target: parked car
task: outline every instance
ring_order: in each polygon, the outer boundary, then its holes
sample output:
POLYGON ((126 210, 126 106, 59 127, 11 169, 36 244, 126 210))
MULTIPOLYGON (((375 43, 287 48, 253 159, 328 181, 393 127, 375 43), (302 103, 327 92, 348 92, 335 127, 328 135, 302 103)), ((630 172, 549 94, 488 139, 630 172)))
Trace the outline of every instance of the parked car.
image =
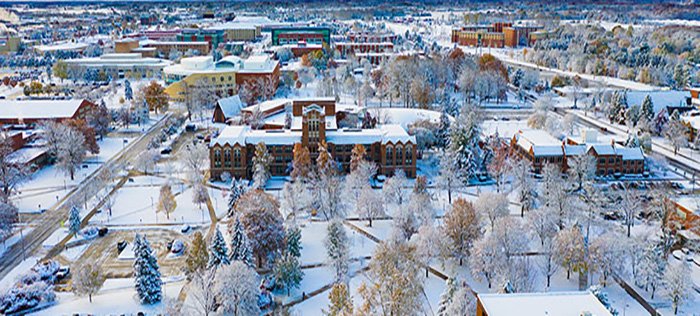
POLYGON ((180 240, 179 239, 173 241, 171 246, 170 249, 171 253, 176 254, 181 254, 184 250, 184 243, 180 240))
POLYGON ((98 236, 101 237, 105 236, 108 232, 109 231, 108 227, 100 227, 98 231, 98 236))
POLYGON ((122 240, 117 243, 117 247, 118 253, 120 253, 128 246, 128 242, 124 240, 122 240))
POLYGON ((196 125, 194 124, 187 124, 185 128, 186 131, 189 132, 194 132, 196 129, 196 125))
POLYGON ((61 266, 56 273, 56 276, 57 280, 61 280, 67 277, 70 273, 70 267, 66 266, 61 266))
POLYGON ((186 224, 181 227, 181 233, 185 234, 186 233, 190 232, 192 228, 191 227, 191 226, 186 224))
POLYGON ((162 151, 161 149, 161 153, 162 155, 166 155, 171 154, 172 150, 173 149, 169 146, 167 147, 165 147, 162 151))

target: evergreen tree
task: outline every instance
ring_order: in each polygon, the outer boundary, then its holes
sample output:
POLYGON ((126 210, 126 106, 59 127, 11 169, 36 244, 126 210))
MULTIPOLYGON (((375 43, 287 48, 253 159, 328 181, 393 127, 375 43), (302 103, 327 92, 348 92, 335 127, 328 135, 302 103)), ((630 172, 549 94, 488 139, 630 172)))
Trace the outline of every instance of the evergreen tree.
POLYGON ((74 206, 73 206, 70 211, 69 216, 69 231, 73 234, 78 234, 80 230, 81 226, 80 211, 78 207, 74 206))
POLYGON ((679 63, 674 67, 673 80, 675 84, 675 88, 677 89, 681 89, 685 87, 688 83, 689 79, 689 77, 688 73, 683 65, 679 63))
POLYGON ((301 229, 295 226, 287 229, 286 234, 286 252, 298 258, 301 256, 300 250, 303 248, 301 244, 301 229))
POLYGON ((450 142, 447 149, 454 153, 456 158, 455 162, 468 178, 472 178, 482 171, 484 166, 483 159, 483 154, 478 144, 481 134, 477 110, 468 105, 462 109, 461 113, 451 128, 450 142))
POLYGON ((336 274, 335 279, 338 282, 343 281, 347 275, 349 258, 349 243, 347 235, 344 229, 343 224, 339 221, 333 221, 328 224, 325 245, 327 252, 327 256, 331 266, 334 268, 336 274))
POLYGON ((654 110, 653 103, 651 99, 650 95, 647 94, 644 99, 642 103, 641 108, 642 116, 646 118, 648 122, 652 122, 654 118, 654 110))
POLYGON ((457 289, 456 283, 455 279, 450 277, 446 281, 446 287, 443 293, 441 294, 439 304, 438 302, 437 316, 449 316, 446 312, 453 299, 455 293, 457 289))
POLYGON ((204 238, 201 232, 198 231, 194 233, 191 249, 188 253, 186 260, 186 264, 185 271, 188 276, 192 276, 192 274, 202 271, 206 268, 209 260, 209 256, 204 238))
POLYGON ((134 241, 134 250, 136 258, 133 265, 134 269, 135 285, 139 299, 142 304, 153 304, 162 301, 162 282, 157 259, 153 254, 152 250, 149 243, 146 238, 137 234, 134 241))
POLYGON ((443 108, 439 120, 439 124, 435 134, 436 140, 436 147, 443 149, 446 147, 449 142, 450 136, 450 121, 447 113, 447 109, 443 108))
POLYGON ((235 179, 235 177, 232 181, 229 195, 228 206, 228 215, 233 216, 235 209, 234 210, 235 204, 238 200, 246 191, 247 187, 243 179, 235 179))
POLYGON ((125 99, 128 100, 132 100, 133 98, 133 91, 129 80, 128 79, 124 81, 124 85, 125 93, 124 91, 125 99))
POLYGON ((240 220, 236 217, 235 221, 229 224, 229 234, 231 237, 231 252, 229 258, 231 262, 236 261, 241 261, 250 267, 254 267, 253 261, 252 250, 249 243, 245 230, 240 220))
POLYGON ((273 274, 278 284, 287 290, 287 295, 289 295, 292 288, 298 287, 304 275, 298 258, 288 253, 279 257, 273 268, 273 274))
POLYGON ((210 267, 217 267, 223 264, 227 265, 230 264, 228 250, 222 234, 218 227, 216 227, 215 232, 209 247, 210 253, 208 265, 210 267))

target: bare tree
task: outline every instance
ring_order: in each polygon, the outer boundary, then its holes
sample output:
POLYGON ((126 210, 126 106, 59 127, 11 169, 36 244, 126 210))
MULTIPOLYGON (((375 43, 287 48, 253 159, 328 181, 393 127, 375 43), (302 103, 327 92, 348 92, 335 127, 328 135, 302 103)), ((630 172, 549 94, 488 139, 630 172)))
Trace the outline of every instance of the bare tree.
POLYGON ((0 197, 3 202, 7 203, 14 192, 17 186, 28 178, 30 174, 30 169, 22 160, 23 157, 13 157, 12 140, 6 135, 0 135, 0 187, 2 190, 0 197))
POLYGON ((90 303, 92 302, 92 295, 98 292, 106 279, 106 277, 103 273, 99 263, 93 261, 89 261, 82 265, 79 269, 75 269, 75 273, 72 279, 72 284, 74 293, 79 296, 88 295, 90 303))
POLYGON ((69 128, 59 141, 58 151, 57 155, 58 161, 58 167, 70 175, 70 179, 74 181, 75 172, 81 165, 86 155, 85 140, 84 136, 79 131, 69 128))

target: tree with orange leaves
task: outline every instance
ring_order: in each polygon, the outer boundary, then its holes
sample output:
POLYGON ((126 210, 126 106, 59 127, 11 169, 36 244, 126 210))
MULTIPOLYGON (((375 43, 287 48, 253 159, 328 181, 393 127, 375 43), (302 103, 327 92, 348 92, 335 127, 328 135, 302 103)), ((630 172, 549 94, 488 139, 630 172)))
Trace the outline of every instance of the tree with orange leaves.
POLYGON ((302 180, 307 179, 311 170, 311 165, 310 154, 308 148, 304 146, 300 143, 295 143, 293 150, 293 169, 290 176, 294 179, 301 178, 302 180))
POLYGON ((100 150, 99 146, 96 141, 96 135, 94 129, 88 125, 86 121, 82 119, 72 119, 65 122, 68 127, 72 128, 80 132, 84 136, 85 142, 85 146, 88 151, 93 154, 99 154, 100 150))

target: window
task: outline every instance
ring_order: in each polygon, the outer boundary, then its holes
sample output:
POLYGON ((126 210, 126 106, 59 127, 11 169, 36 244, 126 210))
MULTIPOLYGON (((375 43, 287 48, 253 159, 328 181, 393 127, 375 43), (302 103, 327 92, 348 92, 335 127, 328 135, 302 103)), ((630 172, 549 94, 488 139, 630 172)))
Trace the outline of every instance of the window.
POLYGON ((393 147, 391 145, 387 145, 386 148, 386 165, 393 165, 394 159, 393 147))
POLYGON ((397 146, 396 149, 396 164, 398 165, 402 165, 403 163, 404 158, 403 155, 403 147, 401 146, 397 146))
POLYGON ((609 164, 610 163, 614 163, 615 159, 614 161, 614 157, 613 159, 612 157, 608 159, 609 164))
POLYGON ((217 149, 215 149, 214 152, 214 167, 216 168, 220 168, 221 166, 221 150, 217 149))
POLYGON ((241 166, 241 153, 240 149, 236 148, 234 150, 234 166, 238 168, 239 167, 241 166))
POLYGON ((413 150, 412 145, 408 144, 406 147, 406 157, 405 162, 406 160, 406 165, 412 165, 413 161, 413 150))
POLYGON ((231 150, 229 149, 225 149, 224 152, 224 167, 229 168, 231 167, 231 150))

